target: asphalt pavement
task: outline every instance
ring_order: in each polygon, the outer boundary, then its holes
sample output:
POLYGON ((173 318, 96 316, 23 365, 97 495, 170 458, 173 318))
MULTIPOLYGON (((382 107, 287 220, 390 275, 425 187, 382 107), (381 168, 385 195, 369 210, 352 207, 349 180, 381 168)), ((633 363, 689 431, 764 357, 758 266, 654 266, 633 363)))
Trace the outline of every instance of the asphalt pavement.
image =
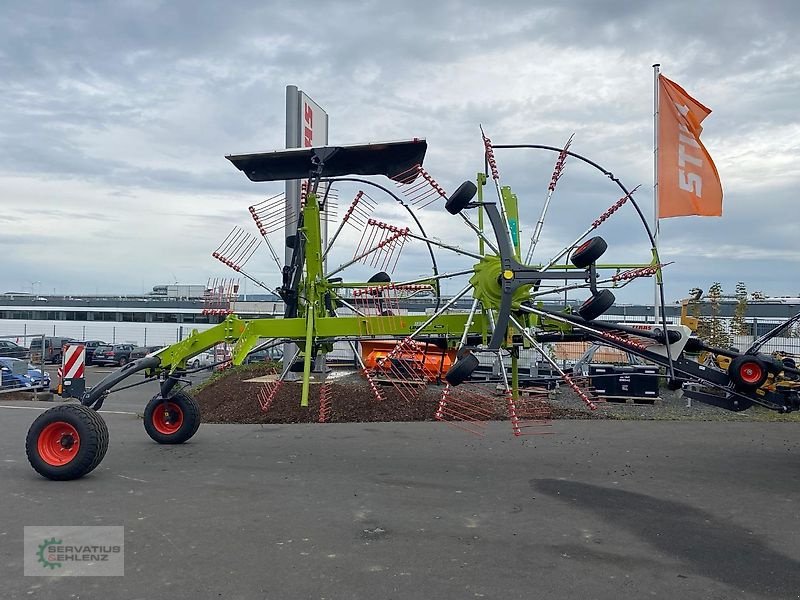
POLYGON ((181 446, 158 446, 147 437, 137 414, 155 390, 142 385, 107 401, 105 415, 112 439, 107 456, 95 472, 76 482, 51 482, 40 477, 28 465, 23 448, 27 428, 46 403, 0 403, 0 598, 172 598, 280 599, 477 598, 704 598, 800 598, 800 526, 794 510, 800 497, 800 448, 796 423, 559 421, 553 424, 551 435, 514 439, 507 423, 492 423, 485 438, 476 438, 439 423, 267 425, 203 425, 193 439, 181 446), (23 577, 23 525, 123 525, 125 529, 125 577, 23 577))

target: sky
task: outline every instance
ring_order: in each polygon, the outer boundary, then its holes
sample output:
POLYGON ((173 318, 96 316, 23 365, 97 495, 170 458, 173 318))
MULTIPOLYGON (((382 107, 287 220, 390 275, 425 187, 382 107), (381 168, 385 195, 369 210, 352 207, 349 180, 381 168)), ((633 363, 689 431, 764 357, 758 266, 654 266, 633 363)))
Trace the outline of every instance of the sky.
MULTIPOLYGON (((719 280, 731 294, 737 281, 768 295, 800 295, 799 215, 793 207, 800 185, 799 44, 800 5, 792 1, 658 2, 589 1, 405 2, 227 2, 181 1, 45 2, 32 0, 0 6, 0 257, 0 292, 141 294, 163 283, 201 284, 214 277, 236 276, 210 256, 234 226, 258 234, 246 208, 283 190, 281 183, 251 183, 224 158, 227 154, 273 150, 284 146, 285 85, 297 85, 329 112, 331 144, 426 137, 426 169, 449 192, 483 168, 480 125, 495 144, 561 145, 574 133, 572 149, 611 170, 629 189, 641 185, 634 197, 652 226, 653 130, 653 63, 714 112, 705 120, 702 140, 718 167, 725 195, 722 218, 685 217, 662 220, 659 242, 668 303, 719 280)), ((571 242, 621 194, 611 180, 579 161, 569 159, 550 206, 535 257, 543 261, 571 242)), ((497 150, 501 184, 511 186, 520 203, 523 241, 529 238, 541 210, 556 155, 546 150, 497 150)), ((650 250, 644 226, 631 206, 625 206, 598 230, 610 245, 606 258, 632 263, 649 262, 650 250)), ((474 251, 475 236, 438 202, 418 212, 427 236, 474 251)), ((397 260, 395 280, 431 273, 425 245, 410 240, 397 260)), ((279 271, 262 245, 245 268, 270 286, 279 284, 279 271)), ((376 217, 400 226, 413 224, 392 199, 373 191, 376 217)), ((328 259, 338 265, 350 259, 363 233, 347 226, 328 259)), ((618 291, 620 302, 653 302, 653 283, 643 280, 618 291)), ((440 271, 470 268, 473 260, 442 249, 436 253, 440 271)), ((339 216, 361 187, 339 184, 339 216)), ((376 270, 361 264, 345 274, 356 280, 376 270)), ((466 282, 454 278, 444 289, 454 293, 466 282)), ((271 239, 282 247, 282 234, 271 239)))

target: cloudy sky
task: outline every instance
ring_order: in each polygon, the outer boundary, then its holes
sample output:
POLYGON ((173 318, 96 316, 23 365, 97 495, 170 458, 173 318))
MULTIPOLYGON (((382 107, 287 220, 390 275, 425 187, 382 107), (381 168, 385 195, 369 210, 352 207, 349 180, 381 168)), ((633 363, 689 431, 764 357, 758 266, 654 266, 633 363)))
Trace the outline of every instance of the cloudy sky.
MULTIPOLYGON (((793 1, 657 2, 592 1, 404 2, 178 2, 130 0, 107 2, 17 2, 0 7, 0 257, 0 289, 53 293, 141 293, 160 283, 201 283, 227 272, 209 255, 234 225, 255 231, 246 207, 282 190, 280 184, 252 184, 224 158, 225 154, 277 149, 284 144, 285 85, 298 85, 329 111, 331 143, 426 137, 429 145, 426 167, 448 191, 482 167, 479 123, 496 143, 561 144, 574 132, 573 149, 612 170, 628 187, 643 185, 636 197, 650 219, 652 214, 652 63, 660 62, 665 73, 715 112, 706 120, 703 140, 717 164, 725 190, 724 217, 662 220, 661 254, 674 263, 665 274, 668 300, 680 298, 689 288, 721 281, 730 292, 738 279, 771 296, 800 294, 797 199, 800 170, 798 6, 793 1)), ((572 160, 557 190, 536 257, 543 260, 574 237, 620 196, 612 181, 572 160)), ((502 183, 513 187, 523 207, 523 238, 528 237, 541 207, 555 155, 543 151, 497 151, 502 183)), ((633 262, 649 261, 647 239, 634 211, 627 206, 602 229, 612 258, 633 262)), ((420 213, 429 236, 474 249, 475 241, 462 224, 434 204, 420 213)), ((397 277, 428 273, 424 248, 410 242, 399 261, 397 277)), ((268 283, 277 283, 277 269, 262 248, 247 268, 268 283)), ((349 228, 331 259, 340 262, 350 257, 360 235, 349 228)), ((653 287, 645 282, 617 294, 622 301, 650 301, 653 287)), ((379 216, 406 224, 391 201, 376 195, 379 216)), ((470 261, 439 252, 440 268, 466 268, 470 261)), ((342 183, 339 193, 344 206, 358 189, 342 183)))

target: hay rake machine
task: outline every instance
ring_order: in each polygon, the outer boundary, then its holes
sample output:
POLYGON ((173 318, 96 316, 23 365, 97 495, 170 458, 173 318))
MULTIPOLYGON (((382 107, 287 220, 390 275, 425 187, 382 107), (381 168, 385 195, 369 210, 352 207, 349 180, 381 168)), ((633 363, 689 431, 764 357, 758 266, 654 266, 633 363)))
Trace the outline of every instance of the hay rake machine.
POLYGON ((670 381, 699 381, 704 387, 687 387, 687 395, 730 410, 743 410, 757 403, 784 413, 799 407, 796 386, 775 384, 800 376, 799 370, 760 353, 758 345, 743 353, 709 347, 692 336, 689 327, 668 325, 663 315, 659 324, 624 324, 599 319, 615 302, 613 290, 639 279, 655 277, 661 287, 661 267, 649 227, 632 194, 613 174, 569 149, 572 139, 562 147, 535 145, 495 145, 481 131, 486 169, 448 194, 422 166, 428 144, 420 139, 388 143, 308 148, 226 157, 253 182, 304 179, 301 208, 287 217, 297 230, 284 241, 292 256, 284 266, 271 236, 282 230, 287 220, 283 195, 273 196, 249 208, 261 239, 236 227, 211 255, 240 275, 282 298, 285 308, 283 318, 242 319, 229 313, 221 323, 119 369, 79 396, 79 402, 57 406, 38 416, 27 434, 26 451, 33 469, 51 480, 79 479, 100 464, 108 445, 108 431, 99 411, 108 395, 132 374, 144 371, 148 381, 159 380, 160 391, 144 408, 146 434, 160 444, 180 444, 194 436, 200 424, 200 409, 183 387, 189 359, 221 342, 232 345, 232 363, 241 364, 252 351, 291 341, 298 348, 275 379, 257 393, 260 409, 268 411, 291 372, 299 381, 302 406, 308 406, 311 377, 322 379, 318 421, 330 420, 333 398, 324 372, 313 373, 313 366, 339 342, 351 345, 375 402, 386 402, 386 384, 394 386, 401 401, 412 402, 431 384, 441 391, 434 418, 479 435, 487 419, 507 415, 514 436, 542 432, 550 416, 548 403, 539 396, 520 395, 519 358, 521 349, 535 350, 591 410, 599 400, 552 359, 547 344, 573 341, 601 343, 633 354, 663 367, 670 381), (544 244, 543 227, 568 159, 598 169, 619 188, 621 195, 565 245, 544 244), (556 154, 555 164, 527 250, 523 255, 520 220, 528 215, 509 186, 501 185, 496 150, 531 149, 556 154), (632 208, 651 253, 645 261, 602 263, 608 244, 596 231, 625 206, 632 208), (478 240, 472 251, 427 235, 416 212, 425 209, 450 218, 478 240), (391 276, 405 247, 423 245, 431 260, 431 274, 395 281, 391 276), (280 271, 280 284, 272 287, 244 269, 263 242, 280 271), (360 186, 326 243, 325 223, 333 223, 334 185, 360 186), (542 301, 581 289, 589 296, 577 310, 548 308, 542 301), (699 364, 686 353, 703 350, 732 357, 727 371, 699 364), (382 197, 391 198, 392 216, 408 214, 409 225, 395 224, 377 210, 382 197), (428 297, 428 313, 411 315, 402 305, 412 297, 428 297), (346 281, 344 276, 356 264, 378 271, 364 281, 346 281), (349 239, 354 246, 351 256, 332 268, 338 241, 349 239), (447 252, 464 267, 441 273, 435 255, 447 252), (493 364, 496 376, 485 381, 475 376, 481 364, 493 364), (445 301, 440 290, 444 281, 454 281, 460 290, 445 301), (366 176, 384 176, 394 183, 392 189, 366 176))

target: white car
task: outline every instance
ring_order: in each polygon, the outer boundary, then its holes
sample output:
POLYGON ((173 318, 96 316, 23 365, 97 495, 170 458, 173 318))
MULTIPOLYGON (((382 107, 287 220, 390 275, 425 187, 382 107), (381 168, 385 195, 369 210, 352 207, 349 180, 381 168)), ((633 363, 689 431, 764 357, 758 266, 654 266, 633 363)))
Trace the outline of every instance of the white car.
POLYGON ((227 360, 230 360, 230 354, 222 350, 217 350, 216 354, 213 350, 203 352, 193 357, 187 361, 187 366, 190 368, 194 368, 209 367, 227 360))
POLYGON ((187 361, 187 366, 190 368, 194 368, 207 367, 212 365, 219 361, 215 359, 214 353, 206 351, 198 355, 193 357, 187 361))

